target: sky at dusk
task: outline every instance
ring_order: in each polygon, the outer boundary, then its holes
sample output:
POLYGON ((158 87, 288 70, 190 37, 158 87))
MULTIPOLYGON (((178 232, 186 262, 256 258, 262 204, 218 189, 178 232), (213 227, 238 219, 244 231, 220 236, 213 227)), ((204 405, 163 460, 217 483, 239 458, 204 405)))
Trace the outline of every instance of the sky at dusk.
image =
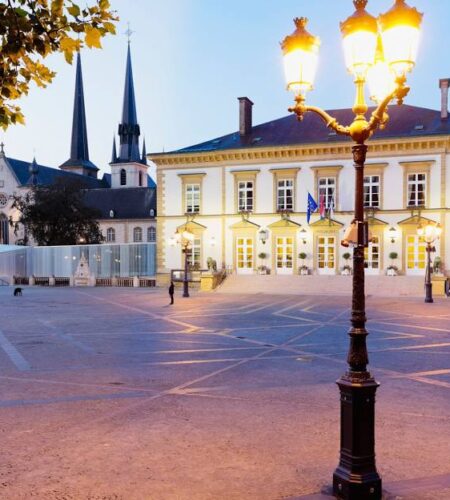
MULTIPOLYGON (((309 31, 322 39, 319 69, 316 80, 315 90, 308 95, 309 102, 329 109, 351 107, 355 96, 352 80, 345 70, 339 25, 354 10, 351 0, 229 0, 222 2, 203 0, 111 0, 121 19, 117 36, 104 39, 103 50, 83 50, 82 57, 90 158, 103 171, 109 171, 113 135, 117 130, 121 113, 127 41, 123 34, 129 22, 134 33, 132 37, 132 57, 139 122, 150 152, 169 151, 233 132, 238 128, 238 96, 248 96, 254 103, 254 123, 260 123, 284 116, 293 96, 285 90, 279 42, 294 30, 293 17, 309 17, 309 31)), ((15 126, 0 134, 7 156, 27 161, 32 159, 34 152, 39 163, 56 167, 69 158, 75 67, 66 64, 60 54, 48 59, 48 64, 59 73, 53 84, 44 90, 33 87, 29 95, 20 102, 26 117, 26 126, 15 126)), ((417 66, 409 80, 412 89, 406 103, 439 110, 440 102, 438 79, 450 77, 450 0, 407 0, 425 14, 422 38, 417 66)), ((389 9, 394 0, 370 0, 368 9, 374 16, 389 9)))

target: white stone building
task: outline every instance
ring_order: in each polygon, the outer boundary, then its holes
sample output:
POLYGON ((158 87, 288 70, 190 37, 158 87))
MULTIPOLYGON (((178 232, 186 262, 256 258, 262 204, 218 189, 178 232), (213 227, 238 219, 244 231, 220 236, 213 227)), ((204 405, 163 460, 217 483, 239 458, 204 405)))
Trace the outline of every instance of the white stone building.
MULTIPOLYGON (((209 256, 215 259, 219 266, 240 274, 256 273, 261 266, 267 266, 273 274, 297 274, 301 265, 306 265, 312 274, 339 274, 348 262, 342 257, 349 251, 340 245, 344 231, 352 219, 354 200, 354 169, 351 158, 351 142, 326 128, 318 117, 311 113, 300 123, 294 115, 252 127, 252 101, 240 97, 240 130, 232 134, 169 153, 150 154, 149 158, 157 165, 158 207, 157 233, 159 278, 163 283, 171 269, 182 267, 183 259, 180 247, 174 244, 173 234, 185 225, 195 235, 191 260, 203 269, 209 256), (307 193, 326 206, 326 217, 321 219, 317 212, 307 221, 307 193), (300 252, 306 254, 305 260, 299 257, 300 252)), ((390 108, 390 120, 385 130, 378 131, 370 141, 365 174, 365 204, 373 240, 367 252, 367 274, 384 274, 389 265, 396 265, 401 273, 411 275, 424 273, 426 255, 425 244, 417 234, 417 226, 431 220, 440 223, 444 231, 436 246, 436 255, 441 257, 445 270, 450 270, 450 213, 450 122, 447 109, 448 80, 441 80, 442 109, 438 111, 407 105, 390 108), (398 255, 394 260, 389 257, 393 252, 398 255)), ((349 109, 329 111, 343 124, 351 122, 353 112, 349 109)))

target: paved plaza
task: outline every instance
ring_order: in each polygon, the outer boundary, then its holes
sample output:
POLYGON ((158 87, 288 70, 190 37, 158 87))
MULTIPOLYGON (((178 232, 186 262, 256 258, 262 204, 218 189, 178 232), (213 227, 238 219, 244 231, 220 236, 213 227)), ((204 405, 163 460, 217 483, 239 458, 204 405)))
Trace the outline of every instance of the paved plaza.
MULTIPOLYGON (((132 499, 255 499, 260 500, 325 498, 339 457, 339 397, 335 381, 346 368, 347 336, 350 300, 349 296, 239 295, 193 292, 191 299, 182 299, 177 291, 175 306, 168 306, 166 291, 151 289, 76 289, 24 288, 23 297, 13 297, 11 288, 1 286, 0 367, 0 428, 2 439, 0 461, 0 499, 132 499)), ((388 499, 450 499, 450 299, 437 299, 434 304, 424 304, 422 298, 368 298, 370 370, 382 384, 377 394, 377 463, 388 499)))

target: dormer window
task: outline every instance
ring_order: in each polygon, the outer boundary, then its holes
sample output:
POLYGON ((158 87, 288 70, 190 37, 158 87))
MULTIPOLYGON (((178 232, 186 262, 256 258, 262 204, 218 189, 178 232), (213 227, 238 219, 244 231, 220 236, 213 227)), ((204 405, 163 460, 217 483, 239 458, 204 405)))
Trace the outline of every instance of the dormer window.
POLYGON ((114 218, 115 216, 115 212, 114 210, 110 210, 109 214, 110 218, 114 218))
POLYGON ((121 186, 125 186, 127 183, 127 176, 126 171, 125 169, 121 169, 120 172, 120 184, 121 186))

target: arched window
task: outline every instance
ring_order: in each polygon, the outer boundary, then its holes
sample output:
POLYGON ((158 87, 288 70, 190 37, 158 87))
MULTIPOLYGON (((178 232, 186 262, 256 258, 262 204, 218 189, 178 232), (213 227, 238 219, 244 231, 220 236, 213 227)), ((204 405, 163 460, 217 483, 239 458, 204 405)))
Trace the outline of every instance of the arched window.
POLYGON ((1 213, 0 218, 0 244, 5 244, 5 245, 9 244, 9 226, 7 216, 1 213))
POLYGON ((107 242, 112 242, 112 243, 116 241, 115 234, 115 229, 110 227, 107 230, 106 238, 107 242))
POLYGON ((141 171, 139 171, 139 186, 143 186, 143 175, 141 171))
POLYGON ((139 227, 135 227, 133 231, 133 241, 136 242, 142 242, 142 228, 139 227))
POLYGON ((120 172, 120 185, 125 186, 127 182, 127 176, 126 171, 125 169, 121 169, 120 172))
POLYGON ((156 228, 152 226, 147 228, 147 241, 150 242, 155 242, 156 240, 156 228))

